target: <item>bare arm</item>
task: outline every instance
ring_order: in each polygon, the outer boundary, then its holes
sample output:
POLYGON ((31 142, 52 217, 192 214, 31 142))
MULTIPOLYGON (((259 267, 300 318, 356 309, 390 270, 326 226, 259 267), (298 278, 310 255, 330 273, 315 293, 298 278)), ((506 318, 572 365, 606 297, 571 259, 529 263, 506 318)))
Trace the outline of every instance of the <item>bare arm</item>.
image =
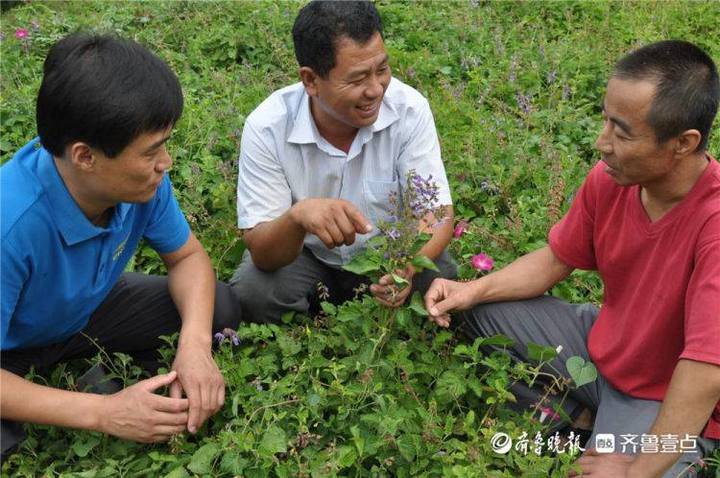
POLYGON ((179 376, 170 389, 171 397, 180 398, 183 390, 188 399, 190 409, 187 425, 189 431, 194 434, 205 420, 219 410, 224 402, 225 390, 223 377, 213 359, 211 352, 215 288, 215 277, 210 260, 197 238, 191 233, 187 241, 179 250, 161 256, 168 269, 169 292, 178 310, 182 322, 177 352, 172 368, 179 376))
MULTIPOLYGON (((702 431, 720 398, 720 366, 712 364, 683 359, 679 361, 675 369, 666 395, 657 417, 651 429, 648 433, 655 436, 670 434, 677 435, 682 439, 687 435, 697 435, 702 431)), ((629 476, 660 477, 678 460, 679 454, 660 453, 658 454, 639 454, 630 467, 629 476)))
POLYGON ((245 231, 244 240, 251 253, 254 265, 263 271, 274 271, 294 261, 300 253, 307 233, 314 234, 329 248, 354 243, 356 233, 364 234, 372 230, 371 224, 352 203, 344 200, 317 198, 311 198, 296 203, 283 215, 271 221, 259 224, 252 229, 245 231))
POLYGON ((187 400, 164 397, 153 393, 156 389, 169 384, 176 378, 175 372, 144 380, 115 394, 107 396, 61 390, 33 383, 6 370, 0 370, 0 407, 2 419, 98 431, 124 438, 142 442, 164 441, 183 430, 187 419, 187 400))
POLYGON ((453 310, 462 310, 467 309, 479 303, 526 299, 539 296, 555 284, 565 278, 572 272, 573 268, 559 260, 548 246, 545 247, 522 256, 509 265, 498 271, 471 282, 464 283, 440 279, 435 280, 426 294, 425 302, 432 320, 443 326, 449 326, 449 312, 453 310))

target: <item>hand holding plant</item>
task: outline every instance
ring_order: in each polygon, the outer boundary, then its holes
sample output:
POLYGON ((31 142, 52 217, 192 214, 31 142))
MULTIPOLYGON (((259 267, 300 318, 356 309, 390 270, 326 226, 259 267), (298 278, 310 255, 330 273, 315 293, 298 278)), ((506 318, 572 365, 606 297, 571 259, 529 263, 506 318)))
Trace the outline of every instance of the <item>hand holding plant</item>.
POLYGON ((374 283, 370 289, 379 302, 388 307, 398 307, 404 303, 411 291, 413 276, 425 269, 438 270, 434 262, 419 252, 432 236, 428 231, 441 224, 445 216, 444 208, 439 205, 438 186, 433 180, 431 175, 425 179, 412 170, 407 173, 405 186, 401 194, 391 193, 388 200, 394 211, 388 221, 379 221, 377 227, 381 233, 368 241, 368 247, 342 268, 351 272, 370 277, 374 283))

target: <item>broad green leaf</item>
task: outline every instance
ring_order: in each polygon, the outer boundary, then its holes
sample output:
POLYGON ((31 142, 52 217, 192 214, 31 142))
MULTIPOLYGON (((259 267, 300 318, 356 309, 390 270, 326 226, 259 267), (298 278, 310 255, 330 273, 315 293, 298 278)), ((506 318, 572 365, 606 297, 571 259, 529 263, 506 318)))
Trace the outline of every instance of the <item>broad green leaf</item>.
POLYGON ((357 455, 356 449, 354 447, 345 445, 337 449, 337 463, 341 468, 345 468, 350 466, 356 461, 357 455))
POLYGON ((532 342, 527 342, 528 355, 528 359, 540 362, 552 360, 553 358, 557 357, 558 354, 555 348, 547 346, 540 345, 532 342))
POLYGON ((402 456, 405 460, 412 463, 415 458, 417 454, 417 445, 419 441, 417 438, 412 435, 405 434, 399 437, 396 442, 397 444, 398 450, 402 456))
POLYGON ((418 254, 413 259, 411 263, 417 268, 419 272, 425 269, 433 270, 434 271, 439 272, 437 265, 430 259, 424 255, 418 254))
POLYGON ((179 466, 174 469, 165 475, 164 474, 164 478, 187 478, 190 476, 189 474, 183 466, 179 466))
POLYGON ((475 343, 479 342, 479 346, 484 346, 507 347, 512 346, 515 342, 507 336, 500 334, 498 334, 493 336, 485 338, 480 338, 476 339, 475 343))
POLYGON ((93 435, 88 435, 85 440, 80 441, 76 441, 72 444, 72 448, 76 455, 82 458, 86 457, 93 448, 101 442, 100 437, 93 435))
POLYGON ((260 444, 260 450, 270 455, 274 455, 274 454, 287 451, 287 438, 284 430, 276 426, 271 426, 263 435, 260 444))
POLYGON ((592 362, 585 361, 585 359, 579 356, 571 356, 566 362, 566 367, 577 388, 597 380, 597 370, 592 362))
POLYGON ((336 306, 329 302, 325 301, 322 301, 320 305, 324 313, 331 316, 333 316, 337 313, 337 309, 336 306))
POLYGON ((187 467, 191 472, 198 474, 207 474, 212 472, 212 465, 215 458, 219 451, 218 445, 214 443, 208 443, 199 448, 193 455, 187 467))
POLYGON ((365 275, 372 272, 376 272, 380 270, 380 264, 377 263, 367 258, 360 254, 352 259, 349 263, 344 265, 343 269, 358 275, 365 275))
POLYGON ((424 306, 423 301, 421 294, 417 291, 415 291, 412 296, 411 301, 409 308, 413 311, 418 315, 425 317, 429 315, 427 311, 424 306))
POLYGON ((400 286, 404 286, 402 287, 409 285, 409 283, 407 279, 392 272, 391 276, 395 285, 400 286))

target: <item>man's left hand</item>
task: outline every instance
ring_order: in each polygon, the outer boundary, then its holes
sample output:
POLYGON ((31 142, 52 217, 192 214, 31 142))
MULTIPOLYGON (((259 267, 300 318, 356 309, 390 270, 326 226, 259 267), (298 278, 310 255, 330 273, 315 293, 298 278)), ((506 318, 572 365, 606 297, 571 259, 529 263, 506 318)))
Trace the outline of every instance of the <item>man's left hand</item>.
POLYGON ((412 287, 412 280, 415 273, 415 269, 412 265, 408 265, 404 270, 396 270, 395 274, 405 279, 408 283, 403 285, 402 287, 396 284, 391 274, 387 274, 380 278, 377 284, 371 284, 370 290, 374 297, 383 305, 393 308, 402 306, 410 294, 412 287))
POLYGON ((177 379, 170 385, 170 396, 174 398, 181 398, 183 391, 189 402, 189 408, 187 428, 189 432, 194 434, 201 427, 205 420, 214 414, 223 406, 225 397, 225 386, 223 377, 212 357, 210 348, 200 344, 190 343, 183 344, 181 338, 176 357, 171 369, 177 371, 177 379))
POLYGON ((631 465, 634 461, 634 457, 630 455, 616 453, 608 454, 600 454, 594 448, 585 452, 575 463, 575 469, 578 465, 581 469, 581 473, 573 471, 568 475, 571 477, 616 478, 641 478, 641 476, 632 472, 631 465))

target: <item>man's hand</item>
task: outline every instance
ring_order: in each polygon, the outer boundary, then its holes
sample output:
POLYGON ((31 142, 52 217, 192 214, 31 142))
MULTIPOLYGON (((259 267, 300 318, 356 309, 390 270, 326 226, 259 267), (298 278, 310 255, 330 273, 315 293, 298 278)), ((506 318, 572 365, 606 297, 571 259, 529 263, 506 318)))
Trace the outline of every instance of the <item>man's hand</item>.
POLYGON ((166 441, 174 435, 183 432, 188 420, 188 399, 170 398, 155 394, 154 391, 173 382, 178 375, 173 371, 167 374, 156 376, 139 382, 113 395, 103 396, 105 403, 103 408, 104 412, 101 417, 100 431, 122 438, 145 443, 166 441))
POLYGON ((581 466, 581 474, 571 470, 569 477, 614 478, 642 478, 642 475, 631 472, 631 465, 634 460, 633 456, 618 453, 608 454, 600 454, 594 449, 586 451, 574 464, 581 466))
POLYGON ((450 323, 450 319, 449 312, 455 310, 464 310, 474 306, 475 294, 473 286, 474 282, 460 282, 444 279, 435 279, 432 283, 425 296, 425 306, 429 313, 429 319, 442 327, 449 327, 450 323))
POLYGON ((380 278, 377 284, 371 284, 370 290, 374 297, 383 305, 393 308, 399 307, 404 304, 412 289, 412 280, 415 273, 415 268, 409 264, 405 270, 396 270, 395 274, 405 279, 408 283, 403 285, 402 288, 396 284, 391 274, 387 274, 380 278))
POLYGON ((177 354, 171 369, 177 372, 177 378, 170 386, 170 398, 180 398, 184 392, 189 404, 189 411, 186 422, 187 428, 190 433, 196 433, 206 419, 213 415, 223 406, 225 398, 225 386, 223 377, 211 355, 210 349, 202 345, 197 345, 190 343, 183 343, 181 338, 177 354))
POLYGON ((372 231, 372 225, 353 204, 345 200, 312 198, 303 200, 295 204, 290 210, 290 218, 305 231, 318 237, 328 248, 332 248, 343 245, 349 245, 354 243, 356 233, 365 234, 372 231))

